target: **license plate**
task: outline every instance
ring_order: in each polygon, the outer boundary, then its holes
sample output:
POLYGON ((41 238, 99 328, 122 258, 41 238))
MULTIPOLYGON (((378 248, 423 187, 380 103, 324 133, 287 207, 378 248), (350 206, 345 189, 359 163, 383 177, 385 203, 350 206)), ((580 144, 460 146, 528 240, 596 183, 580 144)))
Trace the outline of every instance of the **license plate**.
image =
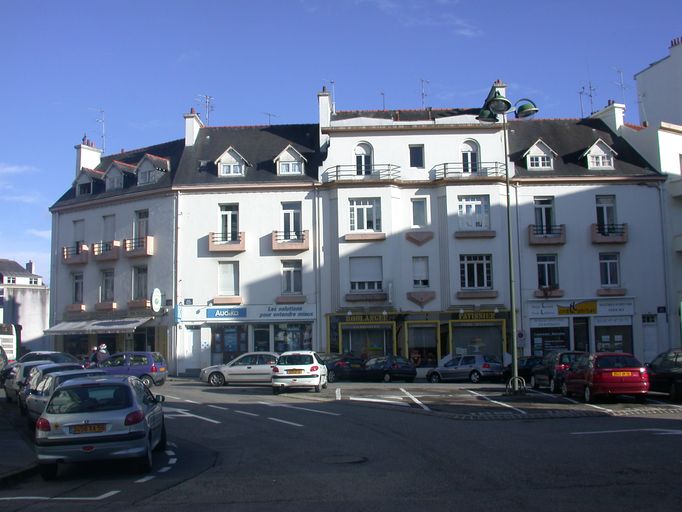
POLYGON ((351 367, 354 368, 359 368, 362 366, 358 364, 352 364, 351 367))
POLYGON ((159 370, 159 372, 165 372, 166 370, 166 368, 164 367, 160 367, 159 370))
POLYGON ((292 374, 296 375, 304 373, 302 369, 290 369, 292 370, 287 370, 287 374, 292 374))
POLYGON ((105 424, 88 424, 86 425, 76 425, 71 427, 71 433, 75 434, 90 433, 100 433, 105 431, 105 424))
POLYGON ((612 376, 616 377, 620 377, 631 376, 632 374, 632 372, 626 371, 614 371, 616 372, 612 372, 612 376))

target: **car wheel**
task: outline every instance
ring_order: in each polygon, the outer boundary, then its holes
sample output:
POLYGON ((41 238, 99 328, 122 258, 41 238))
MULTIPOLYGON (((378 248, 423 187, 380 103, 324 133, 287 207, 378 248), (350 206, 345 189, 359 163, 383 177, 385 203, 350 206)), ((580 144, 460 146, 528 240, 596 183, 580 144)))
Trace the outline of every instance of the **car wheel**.
POLYGON ((429 382, 434 383, 439 383, 441 382, 441 378, 439 374, 435 372, 429 376, 429 382))
POLYGON ((317 393, 320 393, 321 391, 321 385, 317 385, 314 387, 314 391, 317 393))
POLYGON ((330 370, 328 371, 327 380, 330 383, 336 382, 337 378, 334 370, 330 370))
POLYGON ((583 397, 585 403, 593 403, 594 401, 594 397, 592 393, 591 389, 589 386, 585 386, 584 391, 583 397))
POLYGON ((571 396, 571 392, 568 389, 566 382, 563 382, 561 386, 561 394, 565 397, 569 397, 571 396))
POLYGON ((560 391, 558 390, 556 382, 554 378, 550 378, 549 383, 549 389, 550 393, 557 393, 560 391))
POLYGON ((387 382, 391 382, 392 378, 390 374, 389 373, 385 373, 383 377, 383 381, 389 383, 387 382))
POLYGON ((152 387, 154 383, 152 378, 148 375, 144 375, 140 377, 140 380, 149 388, 151 388, 152 387))
POLYGON ((145 454, 139 459, 138 467, 140 473, 148 473, 152 470, 153 464, 153 457, 152 452, 151 441, 150 437, 147 438, 145 454))
POLYGON ((325 377, 324 381, 322 385, 322 389, 327 389, 328 385, 328 377, 325 377))
POLYGON ((469 375, 469 381, 472 383, 476 383, 480 382, 481 376, 481 375, 478 371, 474 370, 469 375))
POLYGON ((40 463, 39 466, 39 472, 42 478, 47 481, 55 479, 57 475, 58 469, 57 463, 40 463))
POLYGON ((674 382, 672 382, 670 388, 670 399, 674 401, 679 401, 682 397, 682 384, 674 382))
POLYGON ((533 375, 532 374, 530 381, 531 388, 536 390, 539 389, 539 385, 538 384, 535 376, 533 375))
POLYGON ((218 372, 214 372, 209 375, 208 379, 208 383, 212 386, 216 387, 220 387, 224 385, 225 383, 225 379, 222 373, 218 372))
POLYGON ((167 446, 167 435, 165 425, 165 421, 162 425, 159 443, 157 445, 154 449, 154 451, 160 452, 165 450, 167 446))

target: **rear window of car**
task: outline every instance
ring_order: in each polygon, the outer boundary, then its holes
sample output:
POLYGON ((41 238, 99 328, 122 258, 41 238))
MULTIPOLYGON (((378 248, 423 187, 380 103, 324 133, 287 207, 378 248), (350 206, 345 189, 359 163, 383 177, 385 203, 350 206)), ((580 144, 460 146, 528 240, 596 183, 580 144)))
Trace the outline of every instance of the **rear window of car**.
POLYGON ((285 355, 281 356, 278 360, 278 364, 283 365, 308 365, 313 364, 313 359, 312 355, 306 354, 293 354, 291 355, 285 355))
POLYGON ((59 389, 55 392, 46 409, 49 414, 72 414, 88 412, 96 412, 129 408, 132 404, 132 400, 130 390, 127 386, 115 385, 98 385, 94 386, 78 386, 59 389))
POLYGON ((595 362, 595 367, 604 369, 617 368, 630 368, 641 367, 642 365, 639 360, 631 356, 621 355, 614 355, 612 356, 605 356, 597 358, 595 362))
POLYGON ((152 355, 154 362, 161 365, 165 364, 165 360, 163 356, 159 353, 157 352, 153 352, 152 355))
POLYGON ((560 363, 565 364, 569 364, 574 362, 583 354, 578 354, 572 353, 574 354, 562 354, 560 358, 560 363))
POLYGON ((497 357, 490 355, 485 355, 484 357, 484 361, 490 363, 495 363, 500 364, 500 362, 497 358, 497 357))
POLYGON ((149 363, 149 359, 146 355, 140 354, 132 354, 129 359, 130 361, 130 365, 137 366, 145 366, 151 364, 149 363))

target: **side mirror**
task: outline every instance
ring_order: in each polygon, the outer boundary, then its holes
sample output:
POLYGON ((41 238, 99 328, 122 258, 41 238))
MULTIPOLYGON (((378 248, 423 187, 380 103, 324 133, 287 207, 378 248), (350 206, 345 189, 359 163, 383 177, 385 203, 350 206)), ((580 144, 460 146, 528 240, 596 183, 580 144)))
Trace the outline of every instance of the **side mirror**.
POLYGON ((165 396, 163 395, 157 395, 156 394, 155 399, 157 403, 161 403, 165 402, 165 396))

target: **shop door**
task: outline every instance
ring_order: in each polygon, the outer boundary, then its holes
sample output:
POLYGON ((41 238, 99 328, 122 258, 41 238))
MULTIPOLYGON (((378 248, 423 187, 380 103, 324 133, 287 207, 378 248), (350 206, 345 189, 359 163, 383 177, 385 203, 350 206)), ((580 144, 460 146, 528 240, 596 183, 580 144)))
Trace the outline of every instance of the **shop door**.
POLYGON ((589 317, 573 317, 573 332, 574 350, 579 351, 589 351, 589 317))

